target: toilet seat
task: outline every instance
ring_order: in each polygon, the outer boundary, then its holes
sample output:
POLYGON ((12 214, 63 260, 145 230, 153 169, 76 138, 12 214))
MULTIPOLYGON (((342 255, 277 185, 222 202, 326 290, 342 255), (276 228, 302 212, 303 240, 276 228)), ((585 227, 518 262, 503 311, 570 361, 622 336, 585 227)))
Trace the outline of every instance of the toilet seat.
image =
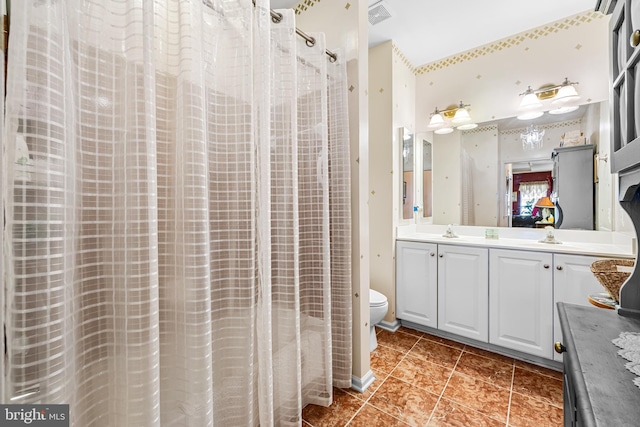
POLYGON ((372 289, 370 289, 370 307, 379 307, 383 306, 388 303, 387 302, 387 298, 382 294, 372 289))

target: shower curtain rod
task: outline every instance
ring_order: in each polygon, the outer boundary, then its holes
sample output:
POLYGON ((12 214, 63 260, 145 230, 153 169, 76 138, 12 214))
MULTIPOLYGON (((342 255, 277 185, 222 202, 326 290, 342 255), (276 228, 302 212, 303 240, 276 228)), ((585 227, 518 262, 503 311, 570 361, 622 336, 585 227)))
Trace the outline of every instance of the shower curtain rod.
MULTIPOLYGON (((316 42, 315 38, 308 35, 296 27, 296 33, 304 39, 305 39, 307 45, 310 47, 314 46, 316 42)), ((270 9, 271 16, 273 23, 279 23, 282 19, 283 15, 274 11, 273 9, 270 9)), ((329 56, 331 62, 335 62, 337 59, 337 54, 334 53, 327 49, 325 49, 325 53, 329 56)))
MULTIPOLYGON (((307 45, 310 47, 314 46, 316 42, 315 38, 308 35, 296 27, 296 33, 304 39, 305 39, 307 45)), ((270 8, 270 13, 273 23, 280 23, 283 17, 283 15, 277 12, 270 8)), ((325 53, 330 58, 330 62, 335 62, 337 59, 337 54, 332 52, 326 48, 325 53)), ((253 0, 253 4, 255 8, 255 0, 253 0)))

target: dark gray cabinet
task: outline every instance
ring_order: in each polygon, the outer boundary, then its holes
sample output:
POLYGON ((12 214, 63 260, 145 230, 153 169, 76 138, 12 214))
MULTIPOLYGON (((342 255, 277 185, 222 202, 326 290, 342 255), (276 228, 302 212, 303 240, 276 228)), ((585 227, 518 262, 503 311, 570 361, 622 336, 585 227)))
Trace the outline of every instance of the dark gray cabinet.
POLYGON ((633 384, 635 375, 625 369, 626 360, 616 354, 618 349, 611 341, 619 336, 621 331, 640 332, 640 321, 617 315, 614 311, 563 303, 558 303, 557 308, 564 342, 556 344, 556 349, 564 351, 564 425, 585 427, 638 426, 640 418, 640 389, 633 384))
POLYGON ((556 228, 594 230, 594 185, 593 162, 594 149, 593 145, 579 145, 553 149, 552 156, 554 161, 553 178, 554 202, 556 206, 556 228))
POLYGON ((640 165, 640 21, 640 0, 617 0, 613 9, 610 25, 610 51, 611 101, 612 117, 611 138, 612 146, 611 163, 612 173, 627 171, 636 168, 640 165))
MULTIPOLYGON (((640 230, 640 0, 597 0, 595 9, 612 15, 610 22, 610 66, 611 88, 610 94, 611 116, 611 172, 619 174, 618 186, 621 206, 628 214, 636 230, 640 230)), ((620 307, 618 314, 640 318, 640 269, 636 268, 620 291, 620 307)))

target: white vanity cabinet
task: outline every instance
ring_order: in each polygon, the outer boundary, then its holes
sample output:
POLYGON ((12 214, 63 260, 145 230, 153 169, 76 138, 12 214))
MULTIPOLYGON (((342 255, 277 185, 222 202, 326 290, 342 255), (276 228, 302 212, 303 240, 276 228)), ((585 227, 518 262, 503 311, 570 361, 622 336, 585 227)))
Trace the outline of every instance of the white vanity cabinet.
POLYGON ((553 268, 553 257, 551 253, 514 250, 490 249, 490 283, 489 300, 490 323, 489 343, 549 359, 553 359, 553 268))
POLYGON ((599 259, 620 258, 614 254, 608 256, 596 256, 577 253, 558 253, 553 250, 568 250, 561 245, 550 245, 548 250, 537 249, 529 250, 513 247, 492 247, 503 242, 487 242, 487 246, 476 244, 463 244, 460 239, 447 239, 447 243, 398 240, 396 246, 396 315, 398 319, 504 348, 550 360, 562 361, 562 356, 554 352, 554 342, 563 342, 556 305, 560 302, 589 306, 588 294, 606 292, 590 270, 590 264, 599 259))
POLYGON ((488 249, 484 248, 449 245, 438 245, 438 329, 480 341, 488 342, 488 249))
POLYGON ((437 293, 437 245, 429 243, 401 241, 397 241, 396 250, 396 318, 412 322, 420 325, 437 328, 437 312, 438 308, 437 293))
MULTIPOLYGON (((591 294, 606 292, 605 288, 601 285, 590 270, 591 263, 597 260, 607 258, 579 255, 554 254, 554 302, 553 306, 554 330, 554 342, 563 342, 557 309, 557 302, 564 302, 586 306, 590 306, 587 297, 591 294)), ((552 357, 557 361, 562 361, 562 355, 554 352, 552 357)))

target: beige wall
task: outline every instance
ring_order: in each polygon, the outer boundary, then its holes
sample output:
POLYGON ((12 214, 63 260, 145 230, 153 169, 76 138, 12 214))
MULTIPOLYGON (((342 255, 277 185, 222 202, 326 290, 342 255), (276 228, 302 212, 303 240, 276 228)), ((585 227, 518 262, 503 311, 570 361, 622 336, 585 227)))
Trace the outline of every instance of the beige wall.
MULTIPOLYGON (((398 49, 390 41, 369 49, 369 78, 370 108, 369 112, 370 160, 370 256, 372 260, 370 270, 370 286, 387 297, 390 306, 384 321, 391 322, 395 321, 395 230, 403 215, 402 192, 402 128, 406 128, 412 134, 415 128, 415 77, 412 67, 408 66, 398 49)), ((416 185, 413 174, 410 175, 412 180, 407 186, 408 191, 416 185)))
POLYGON ((588 11, 576 16, 534 29, 464 52, 425 65, 417 64, 417 91, 420 95, 416 100, 417 132, 427 130, 429 115, 437 107, 441 109, 461 101, 471 105, 470 114, 479 123, 516 116, 521 98, 519 94, 525 91, 529 85, 535 89, 548 84, 560 84, 565 77, 578 82, 578 89, 583 103, 607 100, 609 95, 608 73, 608 32, 609 16, 588 11))
MULTIPOLYGON (((385 295, 390 303, 387 318, 395 311, 395 293, 392 286, 394 269, 393 255, 394 221, 394 194, 399 196, 399 191, 394 188, 393 171, 401 176, 401 166, 394 164, 394 147, 399 147, 398 137, 393 134, 393 68, 392 63, 393 47, 391 41, 369 49, 369 139, 370 147, 369 158, 370 170, 369 179, 370 187, 369 206, 370 228, 370 287, 385 295)), ((396 155, 395 160, 400 160, 396 155)))
POLYGON ((353 375, 360 379, 370 371, 369 350, 369 299, 368 295, 369 283, 369 219, 368 198, 369 194, 368 89, 368 50, 367 46, 368 28, 367 12, 368 6, 366 0, 358 0, 347 3, 306 1, 298 5, 297 27, 306 32, 324 32, 329 50, 339 48, 344 49, 347 65, 349 92, 348 96, 349 108, 349 133, 351 149, 352 229, 353 304, 353 375))

